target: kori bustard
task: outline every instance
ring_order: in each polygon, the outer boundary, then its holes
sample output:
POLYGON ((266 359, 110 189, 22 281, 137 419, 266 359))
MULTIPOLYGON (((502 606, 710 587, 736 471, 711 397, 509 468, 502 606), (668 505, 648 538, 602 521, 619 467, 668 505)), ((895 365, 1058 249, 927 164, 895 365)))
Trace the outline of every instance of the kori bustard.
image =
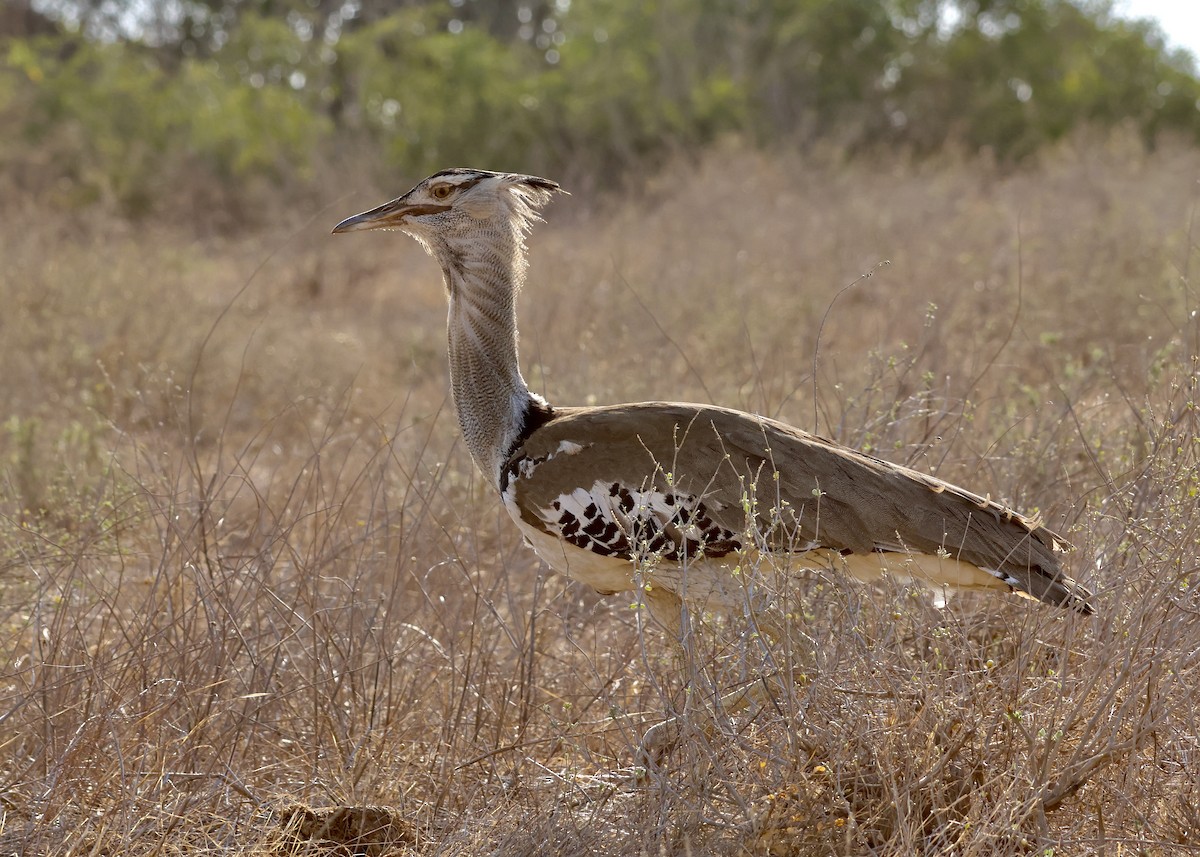
POLYGON ((659 402, 592 407, 557 407, 530 391, 519 368, 515 301, 527 271, 525 236, 559 185, 542 177, 452 168, 434 174, 397 199, 338 223, 334 233, 393 228, 414 237, 441 266, 449 301, 448 338, 452 391, 462 432, 473 459, 500 497, 530 546, 552 568, 605 594, 638 588, 656 620, 678 633, 686 602, 741 611, 770 600, 771 586, 756 586, 745 570, 755 567, 829 569, 869 581, 885 576, 926 585, 939 597, 959 589, 1008 591, 1084 613, 1092 612, 1089 592, 1063 573, 1057 555, 1066 543, 1050 530, 1008 508, 943 481, 757 415, 706 405, 659 402))

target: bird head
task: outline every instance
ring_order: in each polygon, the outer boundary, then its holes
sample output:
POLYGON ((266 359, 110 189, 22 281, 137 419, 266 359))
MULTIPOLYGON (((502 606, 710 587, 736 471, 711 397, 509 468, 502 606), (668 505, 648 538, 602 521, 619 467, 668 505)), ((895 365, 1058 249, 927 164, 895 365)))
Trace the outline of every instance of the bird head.
POLYGON ((561 188, 553 181, 535 176, 456 168, 441 171, 423 180, 405 194, 378 207, 345 219, 334 227, 333 233, 381 229, 400 230, 417 239, 435 256, 464 239, 474 238, 484 233, 508 232, 519 242, 533 221, 538 219, 537 211, 561 188))

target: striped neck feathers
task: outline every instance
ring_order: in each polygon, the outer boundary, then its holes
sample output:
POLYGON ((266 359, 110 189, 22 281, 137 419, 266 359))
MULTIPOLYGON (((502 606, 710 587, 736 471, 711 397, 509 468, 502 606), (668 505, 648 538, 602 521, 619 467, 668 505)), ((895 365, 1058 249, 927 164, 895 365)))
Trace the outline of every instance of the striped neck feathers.
POLYGON ((452 392, 463 437, 476 464, 495 486, 499 486, 502 464, 521 437, 532 413, 546 409, 545 401, 531 392, 519 369, 516 297, 523 283, 525 271, 524 223, 511 221, 498 228, 481 227, 471 231, 439 235, 429 248, 441 265, 449 297, 448 340, 452 392))

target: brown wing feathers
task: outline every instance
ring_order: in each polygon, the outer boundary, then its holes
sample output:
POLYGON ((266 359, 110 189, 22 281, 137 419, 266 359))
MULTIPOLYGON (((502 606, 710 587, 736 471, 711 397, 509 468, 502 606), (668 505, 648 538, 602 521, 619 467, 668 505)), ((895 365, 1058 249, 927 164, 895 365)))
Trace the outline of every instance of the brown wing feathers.
POLYGON ((817 514, 814 507, 825 506, 815 537, 833 547, 862 552, 868 541, 877 550, 910 551, 952 558, 990 572, 1006 584, 1048 603, 1091 613, 1088 592, 1062 573, 1056 554, 1067 544, 1061 537, 1006 507, 935 478, 811 436, 782 424, 721 410, 718 429, 727 449, 735 442, 752 451, 765 440, 770 449, 770 462, 786 488, 782 494, 805 504, 810 515, 817 514))
POLYGON ((523 517, 531 523, 566 485, 587 488, 598 482, 679 492, 704 500, 705 512, 730 533, 746 532, 746 505, 753 502, 757 529, 773 548, 786 551, 820 548, 855 554, 890 551, 949 557, 988 571, 996 579, 1043 601, 1088 612, 1087 592, 1062 574, 1054 552, 1065 542, 1051 532, 1005 507, 934 478, 837 445, 776 422, 725 409, 680 404, 650 403, 556 412, 561 415, 534 433, 519 454, 543 460, 518 486, 523 517), (585 444, 573 455, 553 455, 563 442, 585 444))

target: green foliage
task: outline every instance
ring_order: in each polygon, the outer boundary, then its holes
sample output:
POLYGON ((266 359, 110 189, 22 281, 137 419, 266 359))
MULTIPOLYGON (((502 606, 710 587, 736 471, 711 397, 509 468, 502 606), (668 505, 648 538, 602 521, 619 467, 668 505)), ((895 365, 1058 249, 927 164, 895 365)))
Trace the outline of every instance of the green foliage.
POLYGON ((236 178, 264 170, 283 176, 295 170, 303 175, 317 142, 332 130, 328 118, 320 111, 316 93, 304 86, 320 63, 309 46, 284 22, 247 16, 226 48, 214 58, 183 63, 176 78, 180 89, 173 105, 178 108, 173 123, 191 142, 195 152, 208 159, 223 177, 236 178))
POLYGON ((63 531, 70 530, 85 510, 91 509, 110 486, 109 462, 102 456, 102 427, 95 422, 68 421, 49 429, 36 417, 25 418, 15 415, 0 423, 0 482, 12 496, 8 499, 16 504, 15 520, 25 527, 63 531))
POLYGON ((392 16, 344 36, 337 48, 363 123, 373 136, 383 141, 388 161, 412 172, 427 172, 452 164, 486 163, 518 167, 523 161, 521 154, 536 148, 541 137, 536 112, 539 101, 539 71, 533 56, 503 44, 474 28, 452 35, 431 16, 419 9, 392 16))
POLYGON ((917 51, 909 53, 894 92, 902 124, 899 135, 926 150, 938 148, 945 139, 957 137, 973 148, 988 146, 1003 158, 1020 158, 1086 124, 1108 126, 1131 120, 1151 143, 1157 132, 1171 128, 1200 140, 1200 87, 1187 57, 1169 55, 1153 27, 1147 23, 1111 22, 1062 0, 999 0, 963 8, 963 16, 949 34, 928 34, 917 51))
POLYGON ((159 210, 172 195, 163 180, 193 177, 230 189, 260 176, 285 186, 304 187, 318 151, 350 140, 356 151, 379 152, 388 171, 414 175, 453 163, 604 175, 732 134, 767 143, 828 138, 851 149, 901 145, 919 153, 935 152, 949 142, 1017 161, 1083 126, 1133 123, 1149 145, 1164 131, 1200 139, 1200 86, 1189 58, 1168 53, 1152 24, 1112 19, 1103 5, 1077 6, 1064 0, 668 0, 653 4, 624 0, 483 7, 426 2, 364 4, 352 18, 318 3, 216 0, 190 6, 175 28, 145 25, 145 38, 115 37, 87 15, 102 8, 90 0, 61 0, 63 18, 80 21, 80 32, 0 42, 0 118, 22 133, 23 144, 0 144, 0 164, 41 170, 48 180, 68 179, 69 201, 115 200, 131 213, 159 210))
POLYGON ((302 67, 294 33, 280 22, 245 18, 225 57, 170 63, 168 57, 143 45, 47 37, 11 42, 5 55, 7 69, 20 75, 22 92, 7 105, 30 148, 9 154, 9 160, 33 159, 69 186, 68 204, 101 199, 115 203, 131 214, 141 214, 172 197, 163 177, 193 175, 231 184, 252 175, 289 176, 303 172, 318 141, 330 133, 330 121, 290 82, 302 67))

